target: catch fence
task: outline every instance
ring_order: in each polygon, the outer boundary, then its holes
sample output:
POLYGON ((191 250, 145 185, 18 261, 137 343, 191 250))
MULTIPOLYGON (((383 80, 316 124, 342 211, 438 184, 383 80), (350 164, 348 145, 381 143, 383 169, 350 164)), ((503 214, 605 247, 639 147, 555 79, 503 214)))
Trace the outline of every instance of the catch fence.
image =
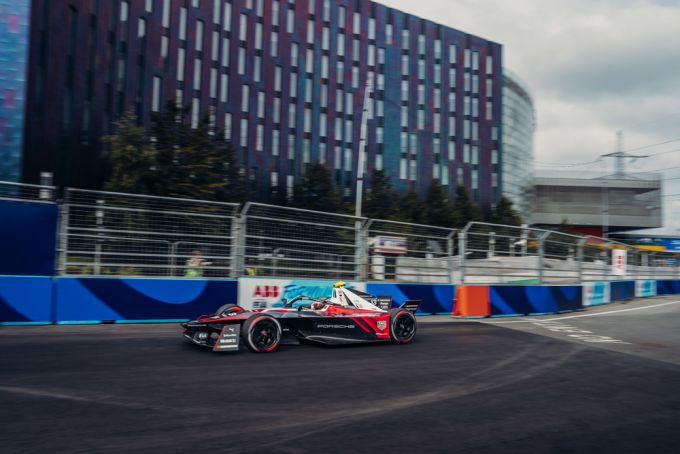
MULTIPOLYGON (((60 214, 58 233, 58 273, 62 275, 101 276, 105 275, 175 277, 232 278, 243 276, 433 283, 561 284, 620 279, 661 279, 680 278, 678 252, 649 250, 597 237, 586 237, 542 229, 471 222, 461 230, 255 203, 240 204, 74 189, 68 188, 59 206, 60 214)), ((40 203, 55 201, 54 187, 0 182, 0 199, 40 203)))

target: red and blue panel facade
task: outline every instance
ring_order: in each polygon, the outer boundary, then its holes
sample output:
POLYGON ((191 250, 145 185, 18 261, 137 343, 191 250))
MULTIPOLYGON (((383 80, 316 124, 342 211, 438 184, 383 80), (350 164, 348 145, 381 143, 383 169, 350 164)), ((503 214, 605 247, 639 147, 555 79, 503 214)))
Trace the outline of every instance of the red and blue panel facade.
POLYGON ((285 192, 310 162, 321 161, 333 170, 337 183, 349 193, 355 181, 364 90, 369 73, 374 77, 374 96, 371 102, 372 118, 368 119, 367 170, 383 168, 400 191, 412 186, 423 192, 436 177, 453 193, 457 184, 466 185, 481 204, 489 206, 500 194, 502 45, 366 0, 152 0, 146 1, 32 0, 27 130, 41 130, 41 134, 27 136, 24 169, 27 180, 38 180, 40 171, 53 170, 57 184, 96 187, 101 179, 101 171, 78 172, 80 168, 96 169, 101 136, 112 132, 114 122, 125 110, 134 110, 143 125, 149 123, 152 110, 162 109, 167 101, 178 100, 193 110, 194 119, 207 114, 218 130, 225 132, 254 176, 262 193, 285 192))

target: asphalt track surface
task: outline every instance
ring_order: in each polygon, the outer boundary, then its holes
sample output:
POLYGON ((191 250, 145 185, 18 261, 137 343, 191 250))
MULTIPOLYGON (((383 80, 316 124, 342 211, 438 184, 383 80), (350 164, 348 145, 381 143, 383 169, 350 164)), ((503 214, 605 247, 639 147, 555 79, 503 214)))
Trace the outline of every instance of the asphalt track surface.
POLYGON ((678 453, 680 436, 680 302, 659 298, 564 315, 526 319, 497 319, 480 322, 430 318, 427 324, 422 317, 416 342, 407 346, 385 345, 326 348, 307 345, 282 347, 272 354, 214 354, 184 342, 176 325, 132 325, 0 327, 0 452, 280 452, 284 453, 351 452, 612 453, 678 453))

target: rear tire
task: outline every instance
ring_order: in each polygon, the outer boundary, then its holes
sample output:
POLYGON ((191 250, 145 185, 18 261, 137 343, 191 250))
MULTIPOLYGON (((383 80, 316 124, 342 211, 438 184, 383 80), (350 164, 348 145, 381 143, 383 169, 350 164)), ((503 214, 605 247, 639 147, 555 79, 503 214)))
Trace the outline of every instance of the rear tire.
POLYGON ((257 353, 270 352, 276 349, 281 339, 281 335, 282 331, 280 323, 274 318, 268 315, 256 314, 244 322, 241 332, 242 340, 250 350, 257 353))
POLYGON ((417 328, 417 323, 414 315, 409 311, 402 309, 394 309, 390 311, 390 336, 393 342, 402 344, 406 344, 412 342, 416 334, 417 328))

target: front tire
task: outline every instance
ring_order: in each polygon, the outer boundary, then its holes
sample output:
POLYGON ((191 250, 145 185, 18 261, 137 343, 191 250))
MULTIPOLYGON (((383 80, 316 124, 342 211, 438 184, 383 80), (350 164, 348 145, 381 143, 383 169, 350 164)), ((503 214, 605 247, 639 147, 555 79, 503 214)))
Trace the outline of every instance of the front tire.
POLYGON ((401 309, 393 309, 390 313, 390 336, 393 342, 403 344, 411 343, 416 335, 417 327, 415 316, 409 311, 401 309))
POLYGON ((253 316, 244 322, 241 333, 243 341, 250 350, 257 353, 270 352, 277 348, 281 338, 282 329, 280 323, 274 318, 270 316, 257 314, 253 316))

